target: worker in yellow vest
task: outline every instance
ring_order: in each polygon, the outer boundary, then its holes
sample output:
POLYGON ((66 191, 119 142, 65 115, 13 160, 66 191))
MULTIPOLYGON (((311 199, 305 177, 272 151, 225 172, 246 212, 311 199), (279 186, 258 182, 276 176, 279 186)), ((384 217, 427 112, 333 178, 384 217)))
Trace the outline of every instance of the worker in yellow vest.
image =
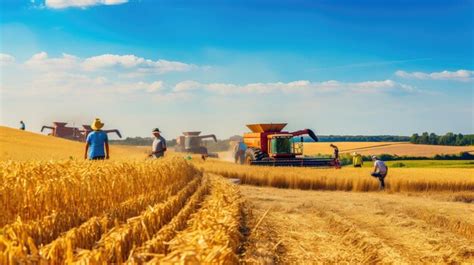
POLYGON ((353 166, 356 167, 362 167, 363 163, 363 160, 362 155, 355 152, 352 154, 353 158, 353 166))

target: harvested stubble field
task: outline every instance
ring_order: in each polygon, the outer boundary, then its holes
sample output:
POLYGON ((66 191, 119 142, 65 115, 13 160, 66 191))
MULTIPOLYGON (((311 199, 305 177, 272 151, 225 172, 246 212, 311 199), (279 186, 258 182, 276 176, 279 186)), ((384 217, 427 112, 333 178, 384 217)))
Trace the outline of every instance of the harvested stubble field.
POLYGON ((251 234, 246 243, 247 252, 244 258, 247 263, 316 264, 472 264, 474 260, 474 208, 472 204, 434 200, 430 198, 406 196, 402 194, 308 191, 249 186, 241 186, 242 195, 247 198, 247 212, 251 234))
MULTIPOLYGON (((401 156, 433 157, 437 154, 458 154, 462 152, 467 152, 474 153, 474 146, 447 146, 431 145, 413 144, 405 142, 398 143, 396 142, 335 142, 334 144, 338 146, 341 154, 356 152, 365 155, 372 155, 389 154, 401 156)), ((316 143, 304 143, 304 155, 311 156, 321 154, 333 154, 333 149, 329 146, 330 142, 320 142, 316 143)))
POLYGON ((130 148, 111 161, 90 162, 74 159, 82 155, 82 144, 16 130, 14 138, 3 138, 2 152, 10 154, 7 161, 5 157, 0 158, 0 264, 32 263, 37 264, 95 264, 118 263, 141 264, 191 264, 204 263, 227 264, 248 263, 252 264, 377 263, 387 264, 420 263, 474 263, 474 204, 470 203, 474 197, 474 168, 391 168, 387 180, 388 190, 379 193, 377 181, 368 176, 370 168, 316 169, 292 168, 273 168, 240 166, 211 159, 204 162, 195 156, 190 162, 174 153, 161 160, 145 160, 143 150, 130 148), (26 160, 22 152, 14 151, 15 143, 27 144, 30 137, 34 139, 26 160), (221 176, 240 179, 246 185, 236 186, 221 176), (41 141, 55 143, 41 146, 41 141))

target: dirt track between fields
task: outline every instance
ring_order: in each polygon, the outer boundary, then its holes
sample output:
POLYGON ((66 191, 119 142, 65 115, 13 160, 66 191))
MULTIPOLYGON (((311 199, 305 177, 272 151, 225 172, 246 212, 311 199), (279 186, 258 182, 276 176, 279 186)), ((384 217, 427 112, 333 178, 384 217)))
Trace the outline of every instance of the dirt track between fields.
POLYGON ((245 259, 249 262, 306 264, 315 263, 338 263, 342 262, 363 263, 405 264, 410 263, 474 263, 474 204, 470 203, 443 201, 438 198, 407 196, 402 194, 338 192, 323 192, 241 186, 242 194, 247 200, 249 234, 245 259))

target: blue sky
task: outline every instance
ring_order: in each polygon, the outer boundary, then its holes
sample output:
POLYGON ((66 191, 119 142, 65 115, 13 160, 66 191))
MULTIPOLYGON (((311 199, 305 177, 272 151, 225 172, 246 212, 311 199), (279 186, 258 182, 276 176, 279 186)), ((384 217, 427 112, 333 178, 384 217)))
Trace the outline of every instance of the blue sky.
POLYGON ((245 131, 244 123, 288 121, 290 129, 311 128, 322 134, 410 134, 421 131, 474 133, 473 117, 474 107, 473 83, 474 75, 474 1, 339 1, 234 1, 70 0, 24 1, 0 0, 1 124, 16 127, 20 119, 25 120, 30 130, 38 131, 41 125, 58 119, 76 124, 87 123, 98 115, 111 127, 121 128, 126 136, 148 135, 151 127, 160 127, 170 139, 184 130, 200 130, 216 133, 222 138, 245 131))

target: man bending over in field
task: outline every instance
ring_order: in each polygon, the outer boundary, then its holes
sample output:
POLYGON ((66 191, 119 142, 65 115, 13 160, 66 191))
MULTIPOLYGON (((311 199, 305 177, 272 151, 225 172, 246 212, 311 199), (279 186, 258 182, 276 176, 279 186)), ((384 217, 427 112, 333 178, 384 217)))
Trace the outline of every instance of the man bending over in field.
POLYGON ((157 128, 156 128, 152 130, 152 135, 153 133, 154 139, 152 145, 152 152, 150 155, 150 157, 154 158, 158 158, 163 157, 165 152, 167 149, 166 142, 165 138, 162 137, 160 133, 161 133, 159 129, 157 128))
POLYGON ((330 148, 331 146, 334 150, 334 154, 335 168, 339 169, 341 168, 340 163, 339 154, 339 150, 337 146, 333 144, 330 144, 330 148))
POLYGON ((372 156, 372 160, 374 161, 374 169, 371 175, 372 176, 378 178, 380 182, 380 188, 382 191, 385 187, 384 179, 386 176, 388 172, 388 168, 383 161, 376 157, 377 156, 372 156))
POLYGON ((93 131, 87 135, 85 151, 84 157, 85 159, 89 158, 91 160, 100 160, 109 159, 109 154, 110 154, 109 150, 108 139, 107 133, 100 129, 105 125, 97 117, 92 124, 91 127, 93 131), (104 149, 105 146, 105 151, 104 149))

